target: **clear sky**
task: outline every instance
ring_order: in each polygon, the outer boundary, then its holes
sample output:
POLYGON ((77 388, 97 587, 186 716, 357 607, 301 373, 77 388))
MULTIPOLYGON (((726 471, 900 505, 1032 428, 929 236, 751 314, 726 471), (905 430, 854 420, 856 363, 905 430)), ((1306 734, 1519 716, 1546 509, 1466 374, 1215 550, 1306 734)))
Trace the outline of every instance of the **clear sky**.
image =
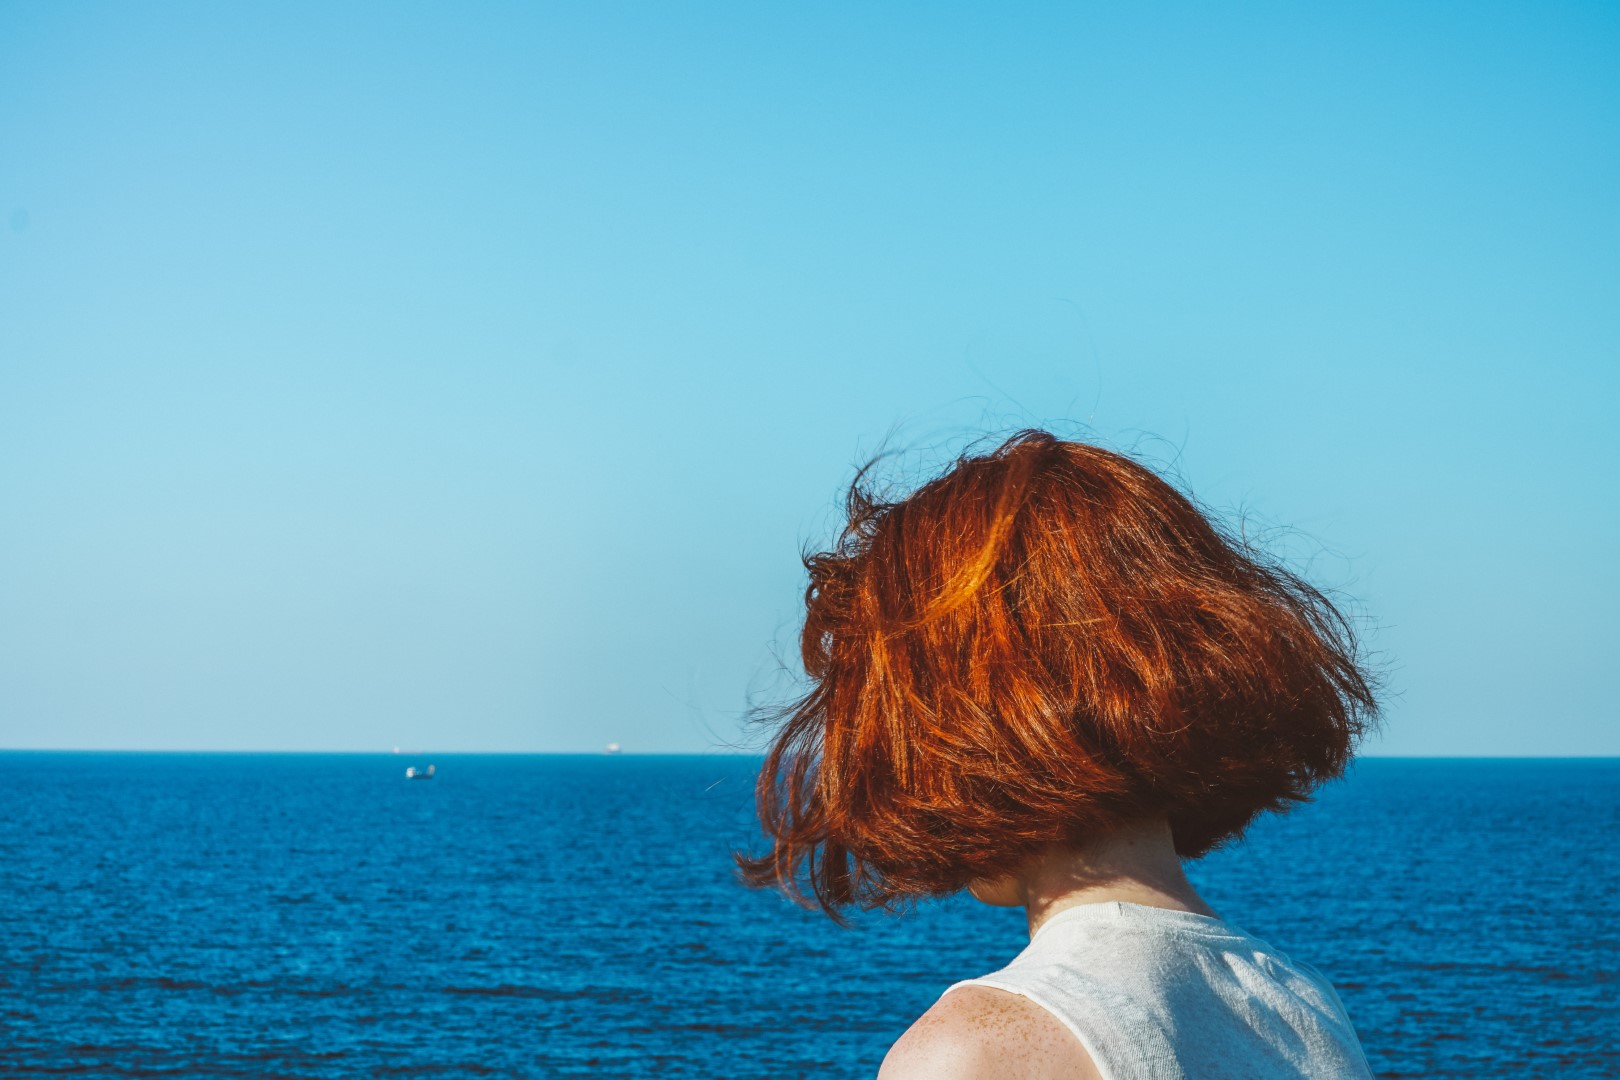
POLYGON ((915 472, 983 430, 1054 424, 1169 467, 1204 501, 1285 532, 1285 549, 1352 602, 1391 682, 1379 754, 1617 754, 1620 346, 1620 8, 1603 4, 1168 5, 1002 4, 0 4, 0 747, 574 750, 705 751, 737 743, 748 698, 780 686, 804 584, 800 548, 827 540, 852 466, 888 438, 915 472))

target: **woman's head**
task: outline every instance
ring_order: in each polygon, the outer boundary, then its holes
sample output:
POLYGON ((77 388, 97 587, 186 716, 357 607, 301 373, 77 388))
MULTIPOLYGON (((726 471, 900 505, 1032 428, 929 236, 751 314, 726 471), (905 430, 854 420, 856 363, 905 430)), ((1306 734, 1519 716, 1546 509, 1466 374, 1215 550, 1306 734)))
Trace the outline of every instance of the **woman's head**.
POLYGON ((1118 453, 1026 430, 987 454, 959 459, 949 471, 896 502, 879 500, 856 481, 848 498, 848 523, 833 550, 810 555, 802 652, 809 691, 782 714, 756 793, 771 851, 738 861, 746 881, 812 893, 826 910, 955 892, 972 882, 1001 880, 1050 845, 1078 845, 1126 823, 1166 814, 1179 855, 1194 859, 1240 834, 1260 812, 1287 808, 1342 771, 1377 708, 1370 675, 1361 666, 1350 626, 1320 591, 1234 540, 1156 474, 1118 453))

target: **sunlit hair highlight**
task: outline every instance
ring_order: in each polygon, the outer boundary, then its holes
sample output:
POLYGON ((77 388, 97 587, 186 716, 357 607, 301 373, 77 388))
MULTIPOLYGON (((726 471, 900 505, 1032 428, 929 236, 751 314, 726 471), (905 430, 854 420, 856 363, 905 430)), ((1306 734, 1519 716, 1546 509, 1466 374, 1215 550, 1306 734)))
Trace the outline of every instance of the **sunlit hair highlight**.
POLYGON ((1226 532, 1153 471, 1123 455, 1040 431, 1023 431, 986 454, 965 457, 905 498, 886 502, 857 478, 847 498, 847 524, 833 549, 805 556, 809 579, 800 649, 809 690, 779 712, 755 796, 769 851, 736 857, 745 882, 778 887, 837 916, 844 906, 888 906, 907 898, 950 894, 977 879, 1000 879, 1048 844, 1076 844, 1142 817, 1167 814, 1178 854, 1194 859, 1241 835, 1257 815, 1308 800, 1312 788, 1342 773, 1377 710, 1373 677, 1363 665, 1350 623, 1318 589, 1226 532))

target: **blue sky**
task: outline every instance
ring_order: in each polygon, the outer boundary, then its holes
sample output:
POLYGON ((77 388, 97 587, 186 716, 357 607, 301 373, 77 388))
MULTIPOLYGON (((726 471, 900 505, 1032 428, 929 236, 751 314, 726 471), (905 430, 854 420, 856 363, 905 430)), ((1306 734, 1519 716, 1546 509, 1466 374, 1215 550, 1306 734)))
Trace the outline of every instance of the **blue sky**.
POLYGON ((1368 754, 1618 754, 1615 410, 1620 392, 1620 13, 1606 4, 1466 5, 751 5, 0 5, 0 747, 573 750, 705 751, 738 744, 748 697, 780 691, 803 584, 799 550, 827 539, 852 465, 887 439, 913 476, 983 431, 1046 424, 1144 455, 1224 512, 1243 513, 1362 618, 1391 685, 1384 727, 1368 754))

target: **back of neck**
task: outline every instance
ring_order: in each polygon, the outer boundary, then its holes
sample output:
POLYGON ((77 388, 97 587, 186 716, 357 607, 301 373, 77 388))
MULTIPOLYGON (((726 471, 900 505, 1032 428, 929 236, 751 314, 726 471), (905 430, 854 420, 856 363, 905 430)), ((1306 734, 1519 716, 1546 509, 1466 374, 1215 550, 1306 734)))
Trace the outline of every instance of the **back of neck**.
POLYGON ((1081 848, 1053 847, 1032 862, 1018 880, 1018 890, 1026 912, 1031 936, 1056 912, 1082 904, 1119 901, 1219 917, 1196 893, 1185 875, 1166 818, 1155 818, 1108 834, 1081 848))

